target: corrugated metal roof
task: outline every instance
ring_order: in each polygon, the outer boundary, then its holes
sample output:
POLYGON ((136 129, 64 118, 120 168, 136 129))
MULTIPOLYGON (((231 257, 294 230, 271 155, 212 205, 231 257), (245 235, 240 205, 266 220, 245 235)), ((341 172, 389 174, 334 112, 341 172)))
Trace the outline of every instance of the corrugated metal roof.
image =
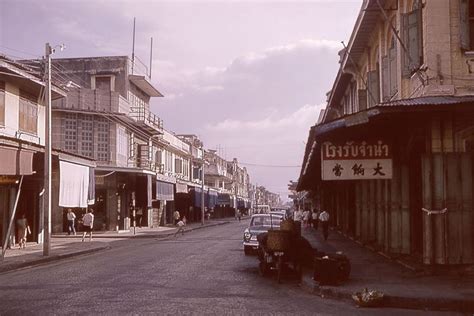
POLYGON ((382 103, 378 106, 384 107, 385 106, 413 106, 436 105, 442 105, 457 104, 474 102, 474 96, 428 96, 424 97, 420 97, 409 99, 405 99, 397 100, 389 102, 382 103))

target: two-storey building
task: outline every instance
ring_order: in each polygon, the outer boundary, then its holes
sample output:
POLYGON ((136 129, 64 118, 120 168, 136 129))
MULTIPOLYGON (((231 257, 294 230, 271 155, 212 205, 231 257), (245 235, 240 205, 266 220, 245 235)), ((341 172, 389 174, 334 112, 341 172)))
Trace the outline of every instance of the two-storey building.
POLYGON ((163 172, 164 168, 170 168, 165 162, 168 154, 160 149, 168 142, 162 138, 164 133, 161 119, 151 112, 149 103, 151 97, 162 97, 161 93, 151 84, 148 71, 126 56, 98 57, 53 59, 53 70, 74 83, 67 93, 67 97, 53 103, 53 145, 65 151, 94 159, 98 165, 95 171, 96 197, 94 207, 96 219, 95 229, 114 230, 128 229, 132 225, 133 212, 141 209, 143 213, 141 224, 151 226, 153 222, 159 221, 159 210, 153 208, 153 200, 157 198, 163 200, 172 199, 174 187, 173 180, 166 177, 157 179, 157 171, 163 172))
POLYGON ((327 106, 316 125, 311 128, 297 189, 315 192, 315 204, 331 213, 332 224, 363 242, 389 254, 409 255, 426 264, 461 264, 474 262, 473 165, 474 115, 474 30, 473 26, 474 0, 367 0, 363 3, 347 47, 340 54, 340 69, 328 97, 327 106))
MULTIPOLYGON (((37 61, 33 67, 0 55, 0 211, 0 238, 3 246, 7 237, 14 244, 15 228, 16 219, 25 214, 32 232, 28 237, 28 241, 42 242, 44 222, 43 207, 44 170, 45 122, 45 91, 46 87, 38 70, 41 66, 42 61, 37 61), (10 236, 6 236, 11 223, 10 236)), ((89 177, 95 165, 92 160, 75 155, 66 153, 53 146, 52 157, 52 209, 57 208, 59 204, 64 207, 87 207, 90 192, 94 187, 89 182, 89 177), (72 169, 78 177, 69 177, 72 169)), ((51 94, 53 101, 66 97, 66 91, 62 88, 53 84, 51 94)))

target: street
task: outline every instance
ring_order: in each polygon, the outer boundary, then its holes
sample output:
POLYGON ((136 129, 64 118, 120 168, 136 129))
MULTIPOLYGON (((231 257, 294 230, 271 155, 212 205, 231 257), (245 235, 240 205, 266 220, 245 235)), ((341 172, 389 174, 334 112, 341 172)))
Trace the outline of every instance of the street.
POLYGON ((305 292, 293 281, 287 279, 280 285, 273 279, 259 277, 256 256, 244 256, 241 243, 241 235, 249 220, 199 230, 163 240, 153 238, 115 241, 110 250, 60 261, 55 263, 7 273, 0 275, 0 315, 35 314, 162 314, 262 315, 266 314, 301 315, 328 314, 332 315, 377 314, 421 314, 421 311, 386 309, 358 309, 351 304, 339 301, 323 299, 305 292))

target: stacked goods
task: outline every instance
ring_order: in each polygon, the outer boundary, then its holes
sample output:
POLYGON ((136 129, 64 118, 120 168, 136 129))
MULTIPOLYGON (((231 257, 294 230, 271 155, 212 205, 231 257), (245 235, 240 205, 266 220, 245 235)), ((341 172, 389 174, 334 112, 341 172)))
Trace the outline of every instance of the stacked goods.
POLYGON ((301 235, 301 222, 296 222, 291 219, 287 219, 280 222, 280 230, 285 231, 291 232, 293 234, 299 236, 301 235))
POLYGON ((268 231, 267 240, 267 246, 268 250, 273 251, 278 251, 282 252, 287 251, 290 249, 292 236, 290 232, 286 231, 278 230, 270 230, 268 231))

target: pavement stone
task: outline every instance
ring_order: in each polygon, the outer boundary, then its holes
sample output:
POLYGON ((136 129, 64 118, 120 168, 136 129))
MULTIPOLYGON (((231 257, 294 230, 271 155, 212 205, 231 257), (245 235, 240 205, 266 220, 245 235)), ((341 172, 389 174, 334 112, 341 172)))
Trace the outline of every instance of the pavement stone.
MULTIPOLYGON (((177 229, 176 227, 170 227, 144 228, 136 228, 135 233, 131 230, 118 232, 114 231, 97 231, 93 232, 93 239, 90 243, 88 236, 82 243, 82 232, 78 232, 77 235, 69 235, 66 233, 52 235, 51 242, 51 250, 49 256, 43 256, 43 244, 32 243, 28 243, 25 249, 14 248, 6 251, 4 260, 0 262, 0 273, 4 273, 10 271, 29 267, 78 256, 105 250, 110 248, 112 242, 123 239, 138 238, 165 238, 173 236, 177 229)), ((189 232, 195 230, 230 223, 224 219, 222 220, 208 220, 203 226, 199 223, 191 223, 186 226, 185 232, 189 232)))
POLYGON ((337 286, 321 286, 312 279, 313 271, 305 271, 302 281, 303 288, 319 296, 345 300, 352 300, 352 293, 361 291, 365 288, 385 292, 383 306, 401 308, 432 310, 444 310, 470 313, 474 313, 474 275, 441 274, 427 275, 397 259, 391 259, 367 248, 336 231, 331 231, 327 242, 322 237, 321 231, 316 231, 312 228, 302 228, 302 235, 319 251, 330 253, 341 251, 351 260, 351 272, 350 279, 344 284, 337 286))

